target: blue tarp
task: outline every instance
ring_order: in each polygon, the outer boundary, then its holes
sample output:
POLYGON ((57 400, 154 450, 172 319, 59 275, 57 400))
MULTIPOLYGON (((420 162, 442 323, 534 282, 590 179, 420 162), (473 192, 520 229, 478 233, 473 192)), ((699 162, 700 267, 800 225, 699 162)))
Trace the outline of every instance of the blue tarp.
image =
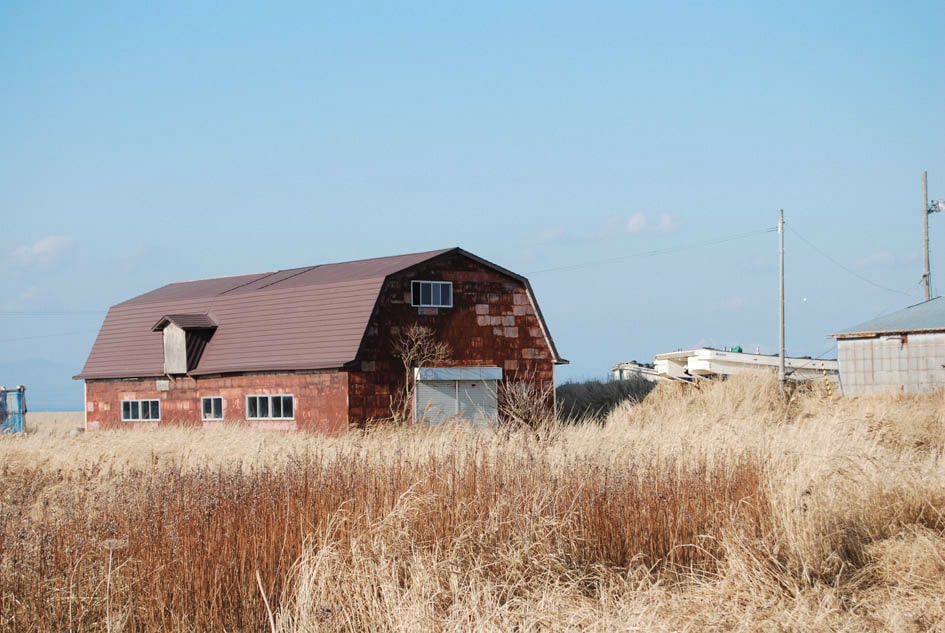
POLYGON ((0 387, 0 433, 24 432, 24 419, 26 412, 25 387, 19 386, 11 391, 0 387))

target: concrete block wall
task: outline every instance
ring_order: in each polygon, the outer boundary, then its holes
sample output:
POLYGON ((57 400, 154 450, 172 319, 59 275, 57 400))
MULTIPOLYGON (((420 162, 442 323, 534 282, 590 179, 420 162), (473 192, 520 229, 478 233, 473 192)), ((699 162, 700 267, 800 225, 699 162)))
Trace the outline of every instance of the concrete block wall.
POLYGON ((282 374, 254 374, 207 378, 179 377, 175 379, 157 378, 130 380, 92 380, 86 382, 86 426, 88 430, 126 428, 156 425, 213 426, 221 423, 202 421, 201 401, 202 397, 222 397, 224 407, 223 413, 225 422, 240 422, 259 428, 315 431, 331 435, 344 434, 348 429, 348 379, 344 371, 282 374), (294 420, 246 420, 246 395, 294 395, 294 420), (121 417, 121 402, 127 399, 160 401, 161 416, 159 421, 122 422, 121 417), (167 389, 158 388, 166 384, 167 389))

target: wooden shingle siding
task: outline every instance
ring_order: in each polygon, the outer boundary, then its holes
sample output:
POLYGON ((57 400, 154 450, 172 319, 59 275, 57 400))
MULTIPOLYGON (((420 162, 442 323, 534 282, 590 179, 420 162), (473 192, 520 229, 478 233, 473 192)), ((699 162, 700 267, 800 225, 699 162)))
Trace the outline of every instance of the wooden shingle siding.
POLYGON ((350 369, 349 390, 351 423, 356 425, 391 415, 391 397, 403 392, 405 377, 403 365, 393 352, 394 339, 402 329, 415 323, 433 329, 438 339, 450 345, 453 354, 445 366, 496 366, 504 369, 504 381, 529 381, 539 391, 552 386, 555 357, 524 284, 459 253, 436 258, 390 277, 384 286, 362 342, 358 365, 350 369), (439 308, 435 314, 430 314, 410 305, 410 282, 414 279, 453 281, 453 308, 439 308))

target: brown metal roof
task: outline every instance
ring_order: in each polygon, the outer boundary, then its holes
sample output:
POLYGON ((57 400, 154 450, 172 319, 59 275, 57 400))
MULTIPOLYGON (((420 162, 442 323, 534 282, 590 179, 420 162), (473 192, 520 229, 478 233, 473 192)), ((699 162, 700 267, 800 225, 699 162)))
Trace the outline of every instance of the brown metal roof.
POLYGON ((170 314, 164 316, 152 327, 152 331, 162 331, 168 324, 172 323, 184 330, 199 329, 212 329, 216 328, 216 324, 210 316, 206 314, 170 314))
POLYGON ((257 274, 199 280, 173 283, 128 300, 118 305, 126 305, 197 298, 204 298, 214 296, 275 273, 257 273, 257 274))
MULTIPOLYGON (((170 284, 111 307, 78 379, 161 376, 163 372, 163 338, 157 327, 166 321, 175 321, 182 327, 217 327, 192 375, 239 372, 301 370, 339 368, 355 359, 372 311, 387 276, 454 250, 521 280, 525 279, 457 248, 272 272, 170 284)), ((559 358, 549 334, 548 340, 557 362, 566 362, 559 358)))

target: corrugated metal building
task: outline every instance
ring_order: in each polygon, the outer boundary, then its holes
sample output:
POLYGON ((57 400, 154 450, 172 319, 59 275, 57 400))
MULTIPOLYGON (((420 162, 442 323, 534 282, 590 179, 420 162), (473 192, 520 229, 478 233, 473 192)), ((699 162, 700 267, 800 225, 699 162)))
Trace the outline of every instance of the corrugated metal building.
POLYGON ((488 419, 495 416, 498 386, 505 381, 531 381, 539 393, 553 388, 553 365, 567 362, 559 356, 527 279, 459 248, 256 274, 170 284, 111 307, 81 373, 75 378, 85 380, 87 429, 158 424, 213 425, 225 420, 246 422, 256 427, 311 430, 336 434, 367 421, 391 416, 392 402, 405 387, 405 369, 393 349, 398 334, 415 324, 429 328, 452 352, 442 367, 426 367, 413 378, 418 382, 416 409, 435 421, 453 415, 488 419))
POLYGON ((858 395, 888 391, 925 392, 945 387, 945 299, 938 297, 885 316, 875 319, 831 335, 837 340, 840 381, 844 395, 858 395))

